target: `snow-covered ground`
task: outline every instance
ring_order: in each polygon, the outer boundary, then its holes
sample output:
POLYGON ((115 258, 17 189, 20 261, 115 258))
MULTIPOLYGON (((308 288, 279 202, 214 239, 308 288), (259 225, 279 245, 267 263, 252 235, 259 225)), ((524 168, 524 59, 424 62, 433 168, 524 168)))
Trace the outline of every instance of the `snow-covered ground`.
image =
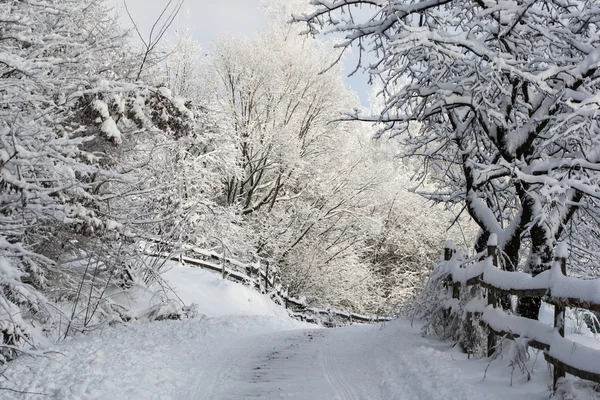
MULTIPOLYGON (((529 382, 517 368, 511 382, 510 349, 498 360, 468 360, 464 354, 444 343, 419 336, 419 327, 401 319, 381 325, 367 325, 333 329, 320 329, 291 319, 284 310, 253 290, 238 284, 221 280, 219 276, 202 270, 175 267, 164 275, 183 302, 197 302, 201 316, 183 321, 165 321, 109 327, 55 346, 44 358, 23 357, 9 365, 0 379, 0 386, 31 394, 0 390, 0 399, 115 399, 206 400, 259 398, 264 399, 363 399, 367 400, 416 399, 523 399, 548 399, 549 371, 541 353, 526 364, 533 377, 529 382)), ((578 399, 593 398, 592 391, 577 390, 578 399)))

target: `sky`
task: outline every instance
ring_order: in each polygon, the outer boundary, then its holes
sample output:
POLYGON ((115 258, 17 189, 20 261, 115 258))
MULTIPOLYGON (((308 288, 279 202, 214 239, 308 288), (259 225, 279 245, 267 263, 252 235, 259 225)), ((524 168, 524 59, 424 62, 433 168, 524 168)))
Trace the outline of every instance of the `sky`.
MULTIPOLYGON (((208 50, 213 40, 223 34, 238 34, 250 37, 266 25, 265 15, 261 7, 261 0, 229 0, 225 1, 209 0, 186 0, 181 11, 171 29, 191 28, 195 39, 200 43, 202 48, 208 50)), ((143 34, 147 36, 153 24, 170 0, 126 0, 128 8, 133 18, 143 34)), ((371 90, 367 83, 367 76, 360 74, 346 79, 346 83, 357 93, 363 105, 368 105, 369 94, 371 90)), ((129 28, 133 26, 123 7, 123 0, 111 0, 115 5, 124 26, 129 28)), ((343 59, 345 68, 348 74, 354 69, 355 59, 350 56, 343 59)))

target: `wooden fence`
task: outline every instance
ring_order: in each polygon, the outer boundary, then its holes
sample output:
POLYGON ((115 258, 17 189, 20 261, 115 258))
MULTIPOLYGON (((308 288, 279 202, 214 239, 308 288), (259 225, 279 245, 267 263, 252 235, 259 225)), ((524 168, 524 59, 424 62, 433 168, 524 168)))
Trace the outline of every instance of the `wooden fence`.
POLYGON ((469 265, 462 264, 456 260, 454 246, 450 241, 446 243, 444 251, 445 263, 441 265, 451 285, 451 293, 452 299, 447 302, 446 309, 458 306, 462 290, 466 290, 469 286, 478 285, 485 290, 486 299, 471 299, 464 305, 467 321, 471 318, 479 318, 479 323, 488 330, 487 339, 487 357, 493 356, 499 336, 510 339, 526 338, 530 346, 544 351, 545 358, 553 367, 553 388, 556 389, 558 379, 567 373, 588 380, 600 383, 600 351, 569 340, 565 338, 565 310, 569 307, 600 311, 600 279, 588 280, 567 277, 566 261, 568 253, 563 244, 557 248, 555 262, 552 269, 534 277, 522 272, 511 272, 498 269, 498 251, 496 238, 494 234, 487 245, 487 258, 469 265), (503 309, 500 300, 510 295, 520 297, 537 297, 554 306, 554 325, 550 326, 541 322, 513 315, 503 309))
POLYGON ((191 246, 185 246, 182 252, 176 254, 160 251, 154 251, 148 254, 155 257, 168 258, 184 264, 205 269, 220 273, 223 279, 229 279, 255 288, 262 293, 269 294, 273 300, 290 310, 293 317, 311 323, 320 323, 327 327, 333 327, 341 323, 376 323, 389 321, 393 318, 386 316, 372 316, 331 309, 321 309, 308 306, 305 302, 288 295, 288 290, 281 285, 279 274, 276 269, 270 267, 268 263, 244 263, 212 251, 208 251, 191 246))

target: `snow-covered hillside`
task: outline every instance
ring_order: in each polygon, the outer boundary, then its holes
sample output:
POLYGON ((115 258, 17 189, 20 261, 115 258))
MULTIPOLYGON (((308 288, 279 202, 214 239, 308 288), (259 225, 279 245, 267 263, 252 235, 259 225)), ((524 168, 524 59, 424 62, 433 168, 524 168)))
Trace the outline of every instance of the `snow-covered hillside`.
MULTIPOLYGON (((81 336, 48 350, 42 358, 23 357, 9 364, 0 381, 2 399, 72 399, 209 400, 259 398, 264 399, 444 399, 547 399, 549 394, 547 385, 549 371, 541 355, 537 361, 535 356, 526 364, 534 379, 528 382, 517 368, 511 380, 510 349, 499 360, 468 360, 465 354, 447 344, 420 336, 418 325, 412 326, 409 321, 399 320, 381 325, 365 325, 334 329, 322 329, 291 319, 283 308, 276 305, 266 296, 239 284, 222 280, 218 274, 177 265, 164 274, 167 283, 184 303, 197 302, 200 316, 182 321, 163 321, 115 326, 81 336)), ((593 398, 590 390, 573 389, 582 399, 593 398)), ((153 301, 144 295, 131 301, 153 301)))

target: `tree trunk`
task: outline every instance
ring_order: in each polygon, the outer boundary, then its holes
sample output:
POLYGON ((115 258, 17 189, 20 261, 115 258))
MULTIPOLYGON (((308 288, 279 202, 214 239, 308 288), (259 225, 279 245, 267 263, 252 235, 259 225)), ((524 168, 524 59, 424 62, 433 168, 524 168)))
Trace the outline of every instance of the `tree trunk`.
MULTIPOLYGON (((531 232, 532 247, 526 269, 533 277, 551 268, 553 257, 554 238, 545 226, 536 225, 531 228, 531 232)), ((538 319, 539 310, 541 305, 541 298, 523 297, 519 299, 517 306, 517 313, 521 316, 531 319, 538 319)))

